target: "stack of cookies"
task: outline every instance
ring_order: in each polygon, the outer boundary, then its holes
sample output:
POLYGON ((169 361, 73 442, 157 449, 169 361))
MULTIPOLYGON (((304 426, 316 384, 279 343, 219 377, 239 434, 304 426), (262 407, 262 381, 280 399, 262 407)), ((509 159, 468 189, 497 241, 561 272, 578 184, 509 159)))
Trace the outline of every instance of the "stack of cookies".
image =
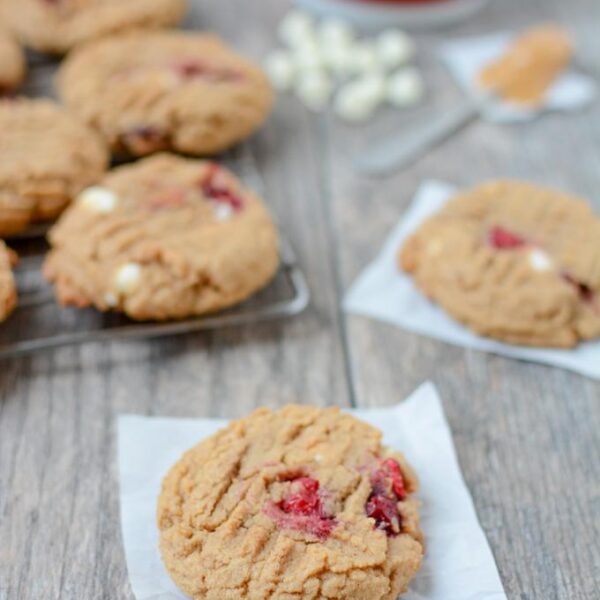
MULTIPOLYGON (((0 237, 7 238, 27 231, 35 223, 59 219, 48 234, 50 247, 43 274, 54 284, 59 303, 122 312, 135 319, 156 320, 182 318, 214 311, 242 301, 268 283, 278 269, 278 233, 266 206, 227 170, 212 162, 196 159, 223 152, 252 135, 268 117, 274 99, 271 87, 262 71, 212 34, 166 30, 181 20, 186 8, 184 0, 103 0, 40 2, 36 0, 5 0, 0 9, 0 105, 0 237), (47 99, 31 99, 12 95, 25 78, 25 61, 21 44, 40 52, 65 56, 55 81, 61 105, 47 99), (112 158, 129 163, 109 171, 112 158)), ((15 261, 3 244, 0 248, 0 321, 14 308, 16 293, 10 266, 15 261)))

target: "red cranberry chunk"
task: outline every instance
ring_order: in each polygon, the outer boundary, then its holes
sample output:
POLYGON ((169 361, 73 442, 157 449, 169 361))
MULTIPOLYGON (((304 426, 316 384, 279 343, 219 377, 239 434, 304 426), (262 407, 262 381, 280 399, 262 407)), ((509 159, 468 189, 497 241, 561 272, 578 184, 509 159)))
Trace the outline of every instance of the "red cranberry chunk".
POLYGON ((217 67, 206 64, 198 60, 189 58, 191 59, 182 59, 175 62, 172 67, 181 78, 187 80, 202 79, 211 82, 219 82, 236 81, 242 77, 237 71, 224 67, 217 67))
POLYGON ((565 281, 574 287, 577 291, 581 300, 584 302, 590 303, 594 301, 595 297, 594 290, 584 283, 577 280, 570 274, 565 272, 561 275, 565 281))
POLYGON ((290 493, 281 503, 282 510, 287 513, 309 515, 320 511, 321 507, 321 502, 318 494, 319 488, 319 482, 306 476, 293 481, 290 487, 290 493))
POLYGON ((400 533, 400 515, 397 506, 397 501, 381 495, 372 494, 369 499, 366 505, 366 515, 374 519, 376 528, 384 531, 389 535, 394 535, 400 533))
POLYGON ((396 460, 390 458, 381 462, 380 466, 371 475, 372 492, 367 502, 365 509, 368 516, 374 518, 376 528, 383 530, 389 535, 395 535, 400 532, 401 517, 397 506, 398 502, 406 498, 406 490, 400 466, 396 460))
POLYGON ((326 514, 319 494, 320 482, 308 477, 300 477, 291 481, 289 491, 280 502, 267 501, 263 511, 281 528, 309 533, 322 540, 326 539, 338 523, 333 516, 326 514))
POLYGON ((121 137, 121 141, 126 150, 136 155, 143 155, 162 150, 170 149, 170 143, 169 136, 162 130, 156 127, 150 126, 141 126, 133 128, 125 133, 121 137))
POLYGON ((396 460, 390 458, 382 461, 380 467, 371 474, 371 482, 374 493, 385 495, 390 497, 394 496, 399 500, 403 500, 406 496, 406 492, 403 478, 400 466, 396 460))
POLYGON ((244 204, 243 199, 223 181, 220 168, 217 164, 212 164, 200 182, 200 186, 203 193, 207 198, 215 202, 219 202, 227 204, 236 212, 242 211, 244 204))
POLYGON ((504 249, 513 249, 520 248, 528 244, 523 237, 499 226, 493 226, 489 232, 489 242, 494 248, 503 250, 504 249))
POLYGON ((390 458, 384 461, 382 467, 388 475, 392 483, 392 488, 398 499, 402 500, 406 497, 406 493, 403 476, 401 471, 400 466, 396 460, 390 458))

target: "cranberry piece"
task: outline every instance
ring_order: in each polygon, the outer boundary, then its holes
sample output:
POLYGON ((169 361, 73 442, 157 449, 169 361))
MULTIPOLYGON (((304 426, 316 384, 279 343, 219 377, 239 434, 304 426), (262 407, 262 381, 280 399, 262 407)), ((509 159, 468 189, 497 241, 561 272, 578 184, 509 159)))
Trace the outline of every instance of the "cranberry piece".
POLYGON ((285 497, 279 502, 267 501, 263 511, 282 528, 305 532, 313 535, 322 540, 329 536, 337 524, 334 517, 326 513, 319 493, 320 485, 317 480, 307 477, 299 477, 291 481, 289 490, 285 497))
POLYGON ((372 473, 371 478, 372 492, 365 507, 367 516, 374 518, 376 528, 384 531, 389 535, 395 535, 400 532, 401 516, 398 510, 397 503, 406 498, 406 490, 403 477, 399 463, 395 460, 390 458, 381 462, 380 467, 372 473))
POLYGON ((194 59, 181 59, 173 64, 173 68, 178 75, 184 80, 203 79, 213 82, 236 81, 241 78, 240 74, 232 69, 212 67, 194 59))
POLYGON ((396 496, 398 500, 403 500, 406 496, 406 492, 403 478, 400 466, 396 460, 390 458, 383 461, 379 469, 373 472, 371 479, 372 486, 375 493, 391 496, 392 494, 396 496))
POLYGON ((170 142, 167 134, 162 130, 156 127, 150 126, 139 126, 128 131, 121 136, 121 141, 124 147, 130 152, 137 155, 143 155, 162 150, 170 149, 170 142))
POLYGON ((215 202, 221 202, 227 204, 236 212, 242 211, 244 204, 242 198, 224 184, 219 178, 221 171, 220 167, 216 164, 212 164, 200 182, 200 186, 203 193, 207 198, 215 202))
POLYGON ((291 493, 281 503, 282 510, 287 513, 301 514, 308 515, 319 511, 321 506, 321 502, 318 495, 319 487, 319 482, 313 479, 306 477, 302 477, 292 482, 290 487, 291 493))
POLYGON ((201 64, 197 62, 190 60, 185 60, 176 63, 173 67, 176 72, 184 79, 189 79, 196 78, 206 73, 206 68, 201 64))
POLYGON ((591 303, 595 300, 595 295, 594 291, 586 284, 577 280, 570 274, 566 272, 562 274, 562 278, 571 285, 576 288, 580 298, 583 302, 591 303))
POLYGON ((493 226, 489 232, 489 242, 495 249, 513 249, 525 246, 527 243, 524 238, 499 226, 493 226))
POLYGON ((400 532, 400 515, 397 506, 397 501, 385 496, 372 494, 366 505, 366 512, 367 516, 373 518, 376 523, 376 528, 384 531, 389 535, 394 535, 400 532))
POLYGON ((403 476, 398 462, 393 459, 388 459, 383 462, 382 468, 386 471, 392 482, 392 488, 398 499, 402 500, 406 497, 406 493, 403 476))

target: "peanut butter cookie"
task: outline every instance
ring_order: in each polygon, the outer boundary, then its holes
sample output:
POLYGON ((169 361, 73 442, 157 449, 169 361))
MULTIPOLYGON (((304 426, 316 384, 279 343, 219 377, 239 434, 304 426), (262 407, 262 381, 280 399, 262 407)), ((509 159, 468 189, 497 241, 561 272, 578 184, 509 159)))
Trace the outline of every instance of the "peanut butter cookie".
POLYGON ((3 0, 0 4, 0 13, 15 34, 25 45, 40 51, 56 54, 64 54, 75 46, 87 41, 110 34, 135 29, 154 29, 176 25, 183 17, 186 10, 186 0, 3 0))
POLYGON ((0 210, 0 237, 23 231, 33 221, 52 219, 60 213, 76 194, 99 179, 108 166, 108 152, 99 135, 50 100, 0 99, 0 210))
POLYGON ((413 497, 419 483, 403 456, 382 446, 380 431, 334 408, 326 409, 291 405, 274 412, 265 407, 230 425, 185 453, 165 477, 158 504, 161 555, 170 574, 181 590, 196 600, 392 600, 405 591, 422 563, 423 545, 418 516, 418 503, 413 497))
POLYGON ((0 239, 0 322, 5 320, 16 306, 17 298, 16 285, 11 268, 16 261, 16 256, 0 239))
POLYGON ((85 190, 49 233, 51 248, 44 267, 45 276, 54 283, 59 303, 83 306, 93 305, 99 309, 121 311, 138 320, 156 320, 180 318, 218 310, 244 300, 269 282, 278 268, 278 236, 272 220, 262 202, 250 192, 229 172, 214 163, 185 159, 164 153, 111 171, 98 186, 85 190))
POLYGON ((579 342, 600 336, 600 220, 586 202, 557 191, 518 181, 498 181, 484 184, 454 198, 436 215, 423 224, 406 242, 399 255, 400 268, 413 275, 417 285, 433 300, 477 333, 511 343, 534 346, 573 347, 579 342))
POLYGON ((173 150, 195 155, 213 154, 224 150, 252 134, 266 119, 273 101, 273 93, 266 77, 260 69, 231 50, 214 35, 178 32, 145 32, 110 37, 79 49, 68 57, 59 73, 59 91, 66 104, 102 134, 115 152, 140 156, 163 150, 173 150))
POLYGON ((0 94, 13 91, 21 84, 25 76, 25 60, 23 51, 17 42, 9 32, 5 30, 0 22, 0 94))

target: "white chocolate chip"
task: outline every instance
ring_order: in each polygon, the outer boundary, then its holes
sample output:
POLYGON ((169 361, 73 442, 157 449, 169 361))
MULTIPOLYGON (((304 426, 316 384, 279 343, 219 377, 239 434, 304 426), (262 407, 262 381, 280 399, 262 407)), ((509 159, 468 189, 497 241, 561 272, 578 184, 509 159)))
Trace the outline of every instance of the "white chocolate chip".
POLYGON ((407 34, 400 30, 392 29, 383 32, 379 35, 375 43, 377 54, 384 67, 388 69, 393 69, 410 61, 413 57, 415 53, 415 49, 413 41, 407 34))
POLYGON ((296 93, 300 100, 310 109, 316 112, 323 110, 326 106, 331 96, 333 87, 330 79, 325 71, 320 69, 316 69, 307 71, 301 74, 297 82, 296 89, 296 93))
POLYGON ((337 115, 341 118, 348 121, 353 122, 365 121, 372 115, 375 109, 374 104, 366 100, 358 93, 354 89, 346 87, 340 90, 336 97, 334 108, 337 115))
POLYGON ((277 50, 268 55, 264 62, 264 68, 274 88, 279 91, 287 91, 292 87, 296 70, 293 59, 289 52, 281 50, 277 50))
POLYGON ((280 39, 291 48, 295 48, 308 40, 306 39, 314 38, 315 34, 314 22, 310 15, 300 10, 293 10, 287 14, 281 22, 278 31, 280 39))
POLYGON ((115 275, 114 282, 115 288, 117 292, 127 294, 132 292, 140 281, 141 275, 141 267, 138 263, 130 262, 122 265, 117 271, 115 275))
POLYGON ((389 103, 397 107, 405 107, 413 105, 417 103, 422 99, 424 92, 424 83, 422 77, 417 69, 413 68, 406 68, 396 72, 390 77, 387 83, 387 87, 386 96, 389 103))
POLYGON ((213 208, 213 212, 214 216, 217 221, 222 222, 229 220, 233 216, 234 212, 233 208, 229 204, 221 203, 216 203, 213 208))
POLYGON ((341 88, 336 98, 335 105, 336 112, 340 117, 349 121, 363 121, 370 117, 381 103, 384 97, 385 89, 385 79, 380 74, 371 74, 360 78, 347 84, 341 88))
POLYGON ((374 45, 368 42, 362 42, 357 44, 352 48, 351 61, 353 71, 357 73, 370 73, 378 71, 382 68, 374 45))
POLYGON ((87 209, 99 213, 110 213, 116 208, 118 201, 117 196, 109 189, 97 186, 93 186, 86 189, 81 192, 78 197, 78 202, 87 209))
POLYGON ((352 70, 352 46, 341 44, 333 44, 321 47, 321 54, 324 65, 336 76, 343 77, 349 74, 352 70))
POLYGON ((323 21, 319 27, 318 32, 318 37, 320 45, 324 49, 330 46, 339 46, 350 47, 354 40, 355 33, 352 27, 345 21, 338 19, 330 18, 323 21))
POLYGON ((528 254, 528 260, 531 267, 533 269, 536 271, 543 272, 548 271, 553 269, 554 264, 550 256, 543 251, 538 249, 531 249, 528 254))
POLYGON ((317 43, 307 39, 306 42, 294 48, 292 55, 293 66, 295 70, 301 72, 300 71, 321 69, 324 65, 325 60, 317 43))
POLYGON ((382 102, 385 96, 385 79, 380 73, 370 73, 356 80, 355 84, 362 94, 366 97, 378 103, 382 102))

